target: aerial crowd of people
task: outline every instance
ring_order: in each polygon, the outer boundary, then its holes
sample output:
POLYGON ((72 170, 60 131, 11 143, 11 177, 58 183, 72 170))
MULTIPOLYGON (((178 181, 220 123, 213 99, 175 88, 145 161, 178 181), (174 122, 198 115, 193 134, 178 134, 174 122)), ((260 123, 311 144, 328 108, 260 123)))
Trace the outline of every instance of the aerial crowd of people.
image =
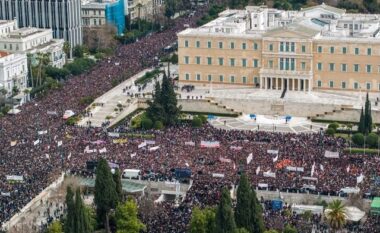
MULTIPOLYGON (((145 68, 155 65, 155 58, 163 52, 162 48, 176 41, 176 33, 183 29, 185 23, 193 26, 201 14, 197 12, 193 18, 186 17, 178 19, 173 26, 166 30, 141 39, 135 43, 118 47, 116 55, 99 62, 94 69, 84 74, 68 79, 61 89, 52 91, 21 106, 19 114, 0 118, 0 223, 7 221, 60 175, 62 171, 81 172, 86 171, 86 162, 104 157, 109 161, 119 165, 121 169, 140 169, 143 177, 148 177, 154 180, 174 180, 173 168, 187 168, 191 170, 193 183, 183 202, 178 206, 170 202, 161 203, 157 214, 143 219, 148 228, 148 232, 186 232, 193 206, 216 205, 222 187, 232 187, 236 185, 241 172, 245 172, 254 187, 287 192, 310 192, 323 194, 338 195, 342 188, 351 187, 359 187, 362 193, 371 194, 372 178, 375 173, 379 176, 380 164, 376 157, 344 154, 343 149, 349 147, 343 138, 330 137, 322 134, 290 134, 216 129, 207 124, 200 128, 193 128, 185 124, 159 131, 132 132, 128 131, 111 135, 102 128, 68 126, 62 118, 63 113, 68 109, 78 114, 85 111, 86 106, 80 104, 80 99, 89 96, 98 96, 112 88, 114 79, 127 78, 145 68), (327 150, 339 154, 339 158, 329 158, 324 155, 327 150), (22 176, 22 180, 11 180, 6 176, 22 176)), ((283 223, 297 221, 277 214, 283 223)), ((366 226, 373 232, 376 226, 369 220, 366 226)), ((267 221, 268 226, 272 225, 267 221)))

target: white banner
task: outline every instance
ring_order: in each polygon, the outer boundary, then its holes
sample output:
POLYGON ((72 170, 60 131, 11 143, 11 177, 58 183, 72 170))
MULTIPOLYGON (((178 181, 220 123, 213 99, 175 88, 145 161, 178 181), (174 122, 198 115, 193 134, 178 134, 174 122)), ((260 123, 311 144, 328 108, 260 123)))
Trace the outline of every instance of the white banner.
POLYGON ((321 163, 320 166, 320 170, 324 171, 324 167, 321 163))
POLYGON ((221 162, 230 163, 232 162, 231 159, 228 159, 220 157, 219 159, 221 162))
POLYGON ((154 145, 156 142, 153 140, 145 140, 145 143, 148 145, 154 145))
POLYGON ((108 135, 110 137, 118 137, 121 135, 119 133, 113 132, 109 132, 108 135))
POLYGON ((149 148, 149 151, 155 151, 159 149, 161 147, 158 146, 153 147, 149 148))
POLYGON ((84 153, 93 153, 97 151, 97 149, 90 150, 88 145, 87 147, 86 145, 85 151, 84 149, 84 153))
POLYGON ((311 185, 305 184, 303 186, 304 189, 316 190, 316 186, 315 185, 311 185))
POLYGON ((315 162, 314 162, 311 169, 311 176, 313 176, 315 171, 315 162))
POLYGON ((45 154, 45 156, 47 159, 51 159, 50 158, 49 154, 45 154))
POLYGON ((348 165, 346 169, 346 172, 349 173, 350 171, 350 165, 348 165))
POLYGON ((252 162, 253 157, 253 153, 250 153, 246 160, 247 164, 250 164, 251 160, 252 162))
POLYGON ((56 111, 47 111, 47 115, 58 115, 56 111))
POLYGON ((138 145, 138 149, 145 147, 147 145, 145 141, 143 142, 138 145))
POLYGON ((38 131, 38 135, 48 134, 46 133, 49 131, 46 130, 44 131, 38 131))
POLYGON ((68 158, 69 161, 71 157, 71 152, 70 152, 67 158, 68 158))
POLYGON ((101 149, 99 149, 99 153, 106 153, 107 151, 106 147, 105 147, 101 149))
POLYGON ((268 184, 264 183, 258 183, 258 187, 261 188, 268 188, 268 184))
POLYGON ((58 147, 62 146, 63 142, 62 141, 58 141, 57 144, 58 147))
POLYGON ((278 154, 279 151, 277 150, 267 150, 267 153, 270 154, 278 154))
POLYGON ((285 168, 289 171, 302 172, 304 172, 304 168, 302 167, 298 167, 288 166, 285 168))
POLYGON ((277 153, 277 155, 274 159, 273 157, 273 162, 276 162, 278 159, 279 155, 277 153))
POLYGON ((218 141, 201 141, 201 148, 219 148, 220 146, 220 142, 218 141))
POLYGON ((238 151, 242 150, 242 147, 240 146, 231 146, 230 149, 238 151))
POLYGON ((263 175, 264 177, 268 177, 275 178, 276 176, 276 174, 270 171, 266 171, 268 172, 264 172, 263 175))
POLYGON ((14 181, 23 181, 23 176, 15 175, 7 175, 6 178, 7 180, 14 181))
POLYGON ((357 184, 358 184, 362 183, 365 177, 362 173, 361 175, 357 177, 357 184))
POLYGON ((184 145, 195 146, 195 142, 189 141, 184 143, 186 144, 184 145))
POLYGON ((327 158, 339 158, 339 152, 336 152, 328 151, 326 149, 324 157, 325 156, 327 158))
POLYGON ((305 177, 305 176, 301 178, 304 180, 306 180, 317 181, 318 179, 314 177, 305 177))
POLYGON ((220 178, 224 178, 224 174, 218 173, 212 173, 212 177, 220 178))
POLYGON ((137 154, 138 153, 133 153, 129 156, 132 158, 136 156, 137 154))
POLYGON ((17 144, 17 140, 15 141, 11 141, 10 146, 11 144, 11 147, 15 146, 17 144))
POLYGON ((11 193, 9 192, 1 192, 1 196, 11 197, 9 196, 11 196, 11 193))

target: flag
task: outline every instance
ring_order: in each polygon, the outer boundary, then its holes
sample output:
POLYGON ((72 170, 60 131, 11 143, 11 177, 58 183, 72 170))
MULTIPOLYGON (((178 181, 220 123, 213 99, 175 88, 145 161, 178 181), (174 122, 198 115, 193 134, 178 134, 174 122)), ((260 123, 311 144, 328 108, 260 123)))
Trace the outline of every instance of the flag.
POLYGON ((12 148, 14 146, 17 144, 17 140, 13 141, 12 140, 10 144, 12 148))
POLYGON ((57 143, 58 147, 62 146, 63 142, 62 141, 58 141, 57 143))
POLYGON ((324 167, 321 163, 320 166, 320 170, 324 171, 324 167))
POLYGON ((188 167, 189 167, 189 165, 186 161, 185 165, 188 167))
POLYGON ((361 175, 357 177, 357 184, 361 183, 362 182, 363 182, 365 176, 363 174, 359 174, 361 175))
POLYGON ((261 169, 259 165, 256 170, 256 175, 258 175, 259 174, 261 169))
POLYGON ((70 152, 67 158, 68 158, 69 161, 71 157, 71 152, 70 152))
POLYGON ((191 141, 187 141, 189 142, 185 142, 185 145, 194 146, 195 146, 195 142, 191 141))
POLYGON ((147 144, 145 141, 143 142, 138 145, 138 149, 139 149, 146 146, 147 144))
POLYGON ((34 146, 35 146, 40 143, 40 140, 38 138, 35 142, 34 140, 34 146))
POLYGON ((347 173, 351 172, 350 171, 350 165, 348 165, 346 169, 347 173))
POLYGON ((137 153, 133 153, 129 156, 131 156, 131 158, 135 157, 137 153))
POLYGON ((236 165, 234 161, 233 165, 233 169, 236 170, 236 165))
POLYGON ((99 149, 99 153, 106 153, 107 151, 106 147, 105 147, 101 149, 99 149))
POLYGON ((312 177, 315 171, 315 162, 314 162, 311 169, 311 175, 312 177))
POLYGON ((149 151, 155 151, 159 149, 161 147, 158 146, 153 147, 149 148, 149 151))
POLYGON ((251 152, 247 158, 247 165, 251 162, 253 158, 253 154, 251 152))
POLYGON ((278 159, 279 155, 277 153, 277 155, 274 159, 273 157, 273 162, 276 162, 278 159))
POLYGON ((46 158, 49 159, 50 159, 50 158, 49 154, 45 154, 46 158))

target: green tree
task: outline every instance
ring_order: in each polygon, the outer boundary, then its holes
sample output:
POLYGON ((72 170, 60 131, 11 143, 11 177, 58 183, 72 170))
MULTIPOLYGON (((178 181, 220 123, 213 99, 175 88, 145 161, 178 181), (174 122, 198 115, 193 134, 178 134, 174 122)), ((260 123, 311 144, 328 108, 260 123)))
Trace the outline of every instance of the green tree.
POLYGON ((161 102, 160 102, 164 109, 166 117, 164 121, 166 125, 170 126, 175 124, 178 120, 180 113, 181 108, 177 106, 177 97, 172 83, 165 73, 164 73, 162 82, 161 93, 161 102))
POLYGON ((91 227, 89 219, 89 215, 88 217, 81 195, 81 193, 80 188, 77 188, 75 198, 75 210, 74 221, 75 225, 74 230, 75 233, 90 233, 91 231, 91 227))
POLYGON ((159 121, 164 122, 165 118, 166 118, 165 113, 165 111, 161 103, 161 87, 159 82, 156 82, 155 85, 155 90, 153 96, 153 101, 148 101, 148 106, 149 106, 146 112, 148 117, 154 121, 154 122, 159 121))
POLYGON ((365 145, 364 144, 364 135, 361 133, 355 133, 352 137, 352 139, 353 143, 359 146, 365 145))
POLYGON ((147 130, 151 129, 153 126, 153 122, 150 118, 146 117, 144 117, 143 119, 142 117, 141 124, 142 129, 147 130))
POLYGON ((231 200, 229 190, 225 188, 223 188, 221 199, 219 204, 217 208, 216 217, 216 232, 221 233, 232 233, 236 230, 236 226, 234 218, 231 200))
POLYGON ((154 124, 154 129, 159 130, 163 129, 164 127, 162 122, 160 121, 155 121, 154 124))
POLYGON ((74 197, 74 193, 71 187, 69 186, 67 187, 66 196, 67 215, 64 228, 64 232, 67 233, 75 233, 75 225, 74 221, 75 217, 75 208, 74 197))
POLYGON ((284 229, 283 233, 297 233, 298 232, 297 229, 289 224, 287 224, 284 229))
POLYGON ((370 133, 366 138, 366 144, 370 145, 369 146, 374 148, 377 147, 378 142, 379 138, 377 134, 373 133, 370 133))
POLYGON ((83 58, 84 54, 84 47, 79 45, 78 45, 74 47, 73 52, 73 56, 77 58, 83 58))
POLYGON ((193 127, 197 128, 202 126, 202 121, 198 116, 194 116, 192 120, 192 122, 191 122, 193 127))
POLYGON ((63 233, 62 226, 61 222, 59 221, 55 221, 53 222, 49 225, 49 226, 47 230, 47 233, 63 233))
POLYGON ((365 119, 364 115, 363 106, 361 110, 360 118, 358 126, 358 132, 363 133, 364 135, 365 131, 365 119))
POLYGON ((366 135, 372 131, 372 121, 371 108, 371 104, 369 99, 369 95, 367 91, 365 106, 364 121, 365 119, 365 135, 366 135))
POLYGON ((214 233, 216 229, 216 210, 217 209, 208 207, 208 208, 203 209, 203 212, 205 216, 206 220, 206 232, 209 233, 214 233))
POLYGON ((278 233, 278 231, 273 229, 268 230, 264 231, 264 233, 278 233))
POLYGON ((96 206, 96 210, 98 222, 104 224, 105 229, 107 233, 111 232, 110 231, 109 226, 109 214, 110 210, 116 208, 117 198, 116 185, 114 181, 113 182, 113 177, 108 164, 105 159, 100 159, 96 170, 95 193, 94 201, 96 206))
POLYGON ((249 231, 247 229, 243 228, 239 228, 235 230, 235 233, 249 233, 249 231))
POLYGON ((347 216, 345 212, 344 205, 341 200, 334 200, 329 204, 325 213, 325 218, 326 216, 327 221, 330 226, 335 232, 341 229, 342 229, 346 222, 346 218, 347 216))
POLYGON ((206 217, 202 210, 201 210, 197 207, 195 207, 192 212, 192 215, 190 223, 190 233, 207 233, 206 226, 206 221, 207 223, 206 217))
POLYGON ((327 128, 325 132, 328 136, 332 136, 337 132, 333 129, 335 128, 327 128))
POLYGON ((264 225, 264 221, 262 215, 262 208, 257 198, 256 193, 254 189, 252 189, 251 194, 251 200, 250 202, 252 214, 251 215, 251 225, 250 232, 257 233, 263 233, 265 229, 264 225))
POLYGON ((328 128, 331 128, 335 130, 335 131, 339 128, 339 124, 336 122, 330 124, 329 123, 328 128))
POLYGON ((64 53, 68 56, 70 56, 71 46, 69 42, 64 42, 63 49, 64 53))
POLYGON ((115 169, 115 171, 113 175, 113 179, 115 183, 115 187, 118 197, 118 202, 122 202, 123 200, 123 193, 121 179, 121 174, 119 169, 115 169))
POLYGON ((239 228, 251 229, 251 214, 252 214, 251 210, 251 206, 250 202, 252 201, 251 196, 251 189, 246 175, 244 173, 240 178, 239 185, 237 191, 237 201, 235 210, 234 215, 235 213, 235 218, 236 226, 239 228))
POLYGON ((138 233, 142 231, 145 231, 146 229, 145 225, 139 220, 137 215, 138 211, 137 209, 137 205, 134 200, 130 198, 128 201, 123 204, 119 204, 116 209, 115 214, 116 221, 117 233, 138 233))

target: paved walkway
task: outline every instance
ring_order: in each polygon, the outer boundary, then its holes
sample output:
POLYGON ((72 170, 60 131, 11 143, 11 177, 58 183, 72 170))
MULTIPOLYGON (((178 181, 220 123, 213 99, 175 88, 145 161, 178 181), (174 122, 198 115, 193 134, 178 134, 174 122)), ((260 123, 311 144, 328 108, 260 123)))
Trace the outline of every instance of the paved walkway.
POLYGON ((296 117, 292 117, 291 120, 286 123, 285 120, 285 116, 269 116, 257 115, 256 120, 252 119, 247 115, 238 118, 224 117, 217 117, 209 121, 214 127, 224 129, 250 130, 269 131, 275 132, 290 133, 312 133, 319 132, 321 128, 326 129, 328 125, 321 123, 312 122, 306 118, 296 117))

